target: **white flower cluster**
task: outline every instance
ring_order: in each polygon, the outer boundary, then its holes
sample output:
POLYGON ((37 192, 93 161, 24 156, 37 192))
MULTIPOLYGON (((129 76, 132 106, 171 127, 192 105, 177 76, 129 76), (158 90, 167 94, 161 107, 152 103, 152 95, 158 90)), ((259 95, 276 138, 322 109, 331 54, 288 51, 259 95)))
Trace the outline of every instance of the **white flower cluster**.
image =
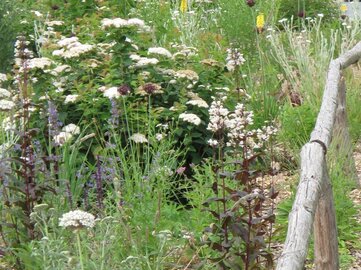
POLYGON ((211 104, 209 111, 209 114, 210 118, 209 123, 207 129, 208 130, 212 131, 213 133, 217 133, 223 131, 225 127, 225 120, 226 120, 229 113, 228 109, 224 107, 222 102, 218 100, 214 100, 211 104))
POLYGON ((198 99, 193 99, 186 102, 186 104, 188 104, 199 107, 200 108, 207 108, 209 107, 207 103, 207 102, 200 98, 198 99))
POLYGON ((106 89, 105 89, 103 94, 104 96, 109 98, 110 99, 116 99, 120 97, 121 96, 119 92, 117 87, 111 87, 106 89))
POLYGON ((152 47, 148 49, 148 55, 154 54, 157 55, 163 56, 169 58, 173 57, 172 56, 172 54, 166 49, 162 47, 152 47))
POLYGON ((148 143, 148 141, 145 135, 138 133, 136 133, 134 134, 128 138, 138 144, 139 143, 148 143))
POLYGON ((0 82, 2 82, 7 81, 7 77, 6 74, 0 73, 0 82))
POLYGON ((6 100, 2 99, 0 101, 0 111, 9 111, 15 108, 15 103, 10 100, 6 100))
POLYGON ((16 128, 16 124, 11 117, 7 117, 3 119, 1 125, 2 129, 6 132, 10 131, 14 131, 16 128))
POLYGON ((179 115, 179 119, 183 120, 183 121, 191 123, 197 126, 201 123, 201 119, 195 114, 189 113, 183 113, 179 115))
POLYGON ((9 98, 11 95, 11 93, 7 90, 3 88, 0 88, 0 98, 9 98))
POLYGON ((68 125, 63 127, 61 132, 53 137, 54 142, 60 146, 61 146, 68 142, 72 139, 74 135, 78 135, 80 132, 80 128, 74 124, 70 124, 68 125))
POLYGON ((150 27, 146 26, 143 20, 137 18, 133 18, 126 20, 127 19, 117 18, 112 19, 106 18, 102 20, 101 23, 103 29, 110 27, 121 28, 131 27, 135 27, 143 31, 150 31, 150 27))
MULTIPOLYGON (((226 144, 227 146, 236 148, 241 147, 246 150, 245 157, 249 158, 254 155, 255 150, 262 148, 265 142, 269 141, 270 137, 276 133, 277 129, 272 126, 264 126, 260 129, 252 129, 254 115, 252 111, 247 111, 244 104, 238 103, 235 108, 234 112, 229 112, 223 105, 221 101, 217 101, 213 101, 209 110, 210 120, 207 129, 216 134, 220 135, 225 133, 228 140, 226 144)), ((215 139, 209 139, 208 144, 213 147, 219 146, 219 142, 215 139)))
POLYGON ((63 72, 70 71, 71 69, 72 68, 68 65, 62 65, 58 66, 51 71, 51 74, 55 76, 57 76, 59 74, 63 72))
POLYGON ((195 71, 191 70, 179 70, 175 73, 175 77, 178 78, 182 79, 184 78, 189 80, 195 83, 196 82, 199 80, 199 76, 198 75, 195 71))
POLYGON ((237 48, 230 48, 226 50, 228 51, 227 52, 226 65, 227 69, 231 72, 235 71, 235 69, 243 64, 244 64, 245 60, 243 57, 243 53, 242 55, 237 48))
POLYGON ((135 68, 140 68, 145 67, 151 65, 157 65, 159 62, 159 60, 155 58, 152 58, 142 57, 138 55, 135 54, 131 54, 133 55, 130 55, 131 60, 132 60, 136 63, 130 67, 135 68))
POLYGON ((225 125, 228 131, 227 136, 230 142, 227 142, 227 146, 231 146, 235 147, 239 146, 243 146, 245 141, 247 137, 251 137, 255 134, 251 131, 246 132, 248 127, 253 124, 253 111, 246 111, 244 104, 237 104, 234 112, 230 113, 225 121, 225 125))
POLYGON ((46 25, 50 27, 56 26, 60 26, 64 24, 64 21, 49 21, 45 22, 46 25))
POLYGON ((7 90, 3 88, 0 88, 0 111, 8 111, 12 110, 15 106, 15 103, 12 101, 6 99, 10 99, 11 95, 11 93, 7 90))
POLYGON ((66 228, 74 229, 78 229, 86 227, 89 228, 93 228, 95 225, 95 216, 87 212, 80 210, 75 210, 64 214, 63 215, 59 220, 59 226, 66 228))
POLYGON ((41 69, 45 69, 45 67, 51 66, 52 62, 53 63, 51 59, 44 57, 40 57, 42 58, 34 58, 29 60, 27 66, 30 69, 34 69, 36 68, 41 69))
POLYGON ((29 41, 25 40, 25 37, 23 36, 19 36, 16 41, 14 47, 15 64, 20 67, 22 67, 28 60, 29 59, 33 58, 33 52, 26 48, 30 43, 29 41))
POLYGON ((76 37, 71 37, 69 38, 64 38, 57 42, 58 46, 62 47, 61 48, 61 49, 52 51, 53 56, 59 56, 67 59, 70 58, 78 57, 83 54, 93 50, 94 46, 89 44, 84 44, 80 43, 78 38, 76 37))
POLYGON ((72 95, 67 95, 65 98, 64 104, 73 103, 77 101, 79 97, 79 95, 75 94, 70 94, 72 95))

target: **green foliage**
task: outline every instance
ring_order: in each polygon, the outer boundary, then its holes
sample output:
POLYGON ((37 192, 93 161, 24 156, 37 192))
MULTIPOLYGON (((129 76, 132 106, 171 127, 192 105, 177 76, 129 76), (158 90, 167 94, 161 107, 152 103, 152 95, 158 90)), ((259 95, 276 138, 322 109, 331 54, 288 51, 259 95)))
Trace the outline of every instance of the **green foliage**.
POLYGON ((316 121, 317 111, 313 110, 311 105, 305 104, 298 107, 294 107, 289 104, 285 104, 282 112, 280 116, 280 121, 283 128, 281 130, 279 135, 279 139, 290 147, 296 154, 300 149, 309 139, 310 134, 314 127, 315 121, 316 121))
POLYGON ((321 0, 278 0, 279 4, 278 19, 287 18, 291 19, 292 15, 296 20, 301 20, 307 17, 314 18, 319 14, 323 14, 326 21, 331 21, 337 19, 339 15, 338 3, 333 0, 325 0, 327 1, 321 0))
POLYGON ((30 1, 20 1, 4 0, 0 2, 0 45, 1 43, 0 52, 0 72, 6 72, 10 71, 14 56, 14 49, 13 47, 17 36, 21 33, 25 32, 30 33, 32 27, 25 26, 20 22, 26 22, 27 25, 31 20, 31 16, 23 11, 29 8, 30 4, 26 3, 30 1))

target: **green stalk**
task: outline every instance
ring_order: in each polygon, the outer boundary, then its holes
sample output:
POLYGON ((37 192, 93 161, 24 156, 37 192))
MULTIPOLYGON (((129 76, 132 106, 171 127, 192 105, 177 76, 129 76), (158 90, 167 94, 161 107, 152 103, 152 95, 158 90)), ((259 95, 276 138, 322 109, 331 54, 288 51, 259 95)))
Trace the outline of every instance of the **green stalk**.
POLYGON ((77 245, 79 254, 81 269, 82 270, 86 269, 84 268, 83 257, 82 253, 81 244, 80 234, 79 230, 75 230, 77 231, 75 232, 77 237, 77 245))

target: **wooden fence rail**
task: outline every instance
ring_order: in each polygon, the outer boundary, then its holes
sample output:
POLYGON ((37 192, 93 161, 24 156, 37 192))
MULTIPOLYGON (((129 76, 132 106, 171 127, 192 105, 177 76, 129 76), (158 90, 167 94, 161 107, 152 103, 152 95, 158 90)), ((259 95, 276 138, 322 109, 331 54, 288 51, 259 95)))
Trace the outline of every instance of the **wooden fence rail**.
MULTIPOLYGON (((326 162, 326 154, 332 139, 337 136, 342 139, 342 147, 348 147, 351 152, 351 144, 347 126, 346 103, 346 88, 344 79, 341 71, 361 59, 361 41, 356 46, 336 59, 330 62, 322 103, 315 127, 311 134, 310 141, 304 145, 301 151, 301 169, 300 180, 295 200, 290 215, 287 235, 283 251, 278 261, 276 270, 303 270, 308 251, 309 241, 313 230, 314 234, 315 266, 316 270, 339 270, 337 231, 333 195, 326 162)), ((352 154, 348 153, 348 157, 352 159, 352 154)))

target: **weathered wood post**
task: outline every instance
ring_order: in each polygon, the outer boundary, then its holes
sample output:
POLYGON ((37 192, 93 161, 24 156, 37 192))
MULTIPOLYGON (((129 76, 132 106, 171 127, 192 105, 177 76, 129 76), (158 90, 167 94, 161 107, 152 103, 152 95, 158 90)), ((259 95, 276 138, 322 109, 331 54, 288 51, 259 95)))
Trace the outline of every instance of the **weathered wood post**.
POLYGON ((344 80, 341 76, 341 70, 347 67, 361 59, 361 41, 355 47, 338 58, 330 62, 326 83, 321 106, 317 119, 315 127, 311 134, 310 142, 303 147, 301 153, 301 176, 295 200, 289 218, 288 230, 284 248, 277 265, 277 270, 299 270, 303 269, 307 255, 310 237, 312 232, 312 225, 314 226, 315 252, 315 264, 317 270, 338 270, 339 266, 337 232, 336 220, 332 188, 328 174, 326 163, 326 154, 334 134, 350 142, 347 126, 345 86, 344 80))
POLYGON ((322 182, 323 182, 321 195, 319 199, 318 205, 315 216, 314 225, 314 243, 315 265, 316 270, 339 270, 338 242, 338 237, 336 222, 336 216, 332 188, 327 169, 325 163, 322 182))

